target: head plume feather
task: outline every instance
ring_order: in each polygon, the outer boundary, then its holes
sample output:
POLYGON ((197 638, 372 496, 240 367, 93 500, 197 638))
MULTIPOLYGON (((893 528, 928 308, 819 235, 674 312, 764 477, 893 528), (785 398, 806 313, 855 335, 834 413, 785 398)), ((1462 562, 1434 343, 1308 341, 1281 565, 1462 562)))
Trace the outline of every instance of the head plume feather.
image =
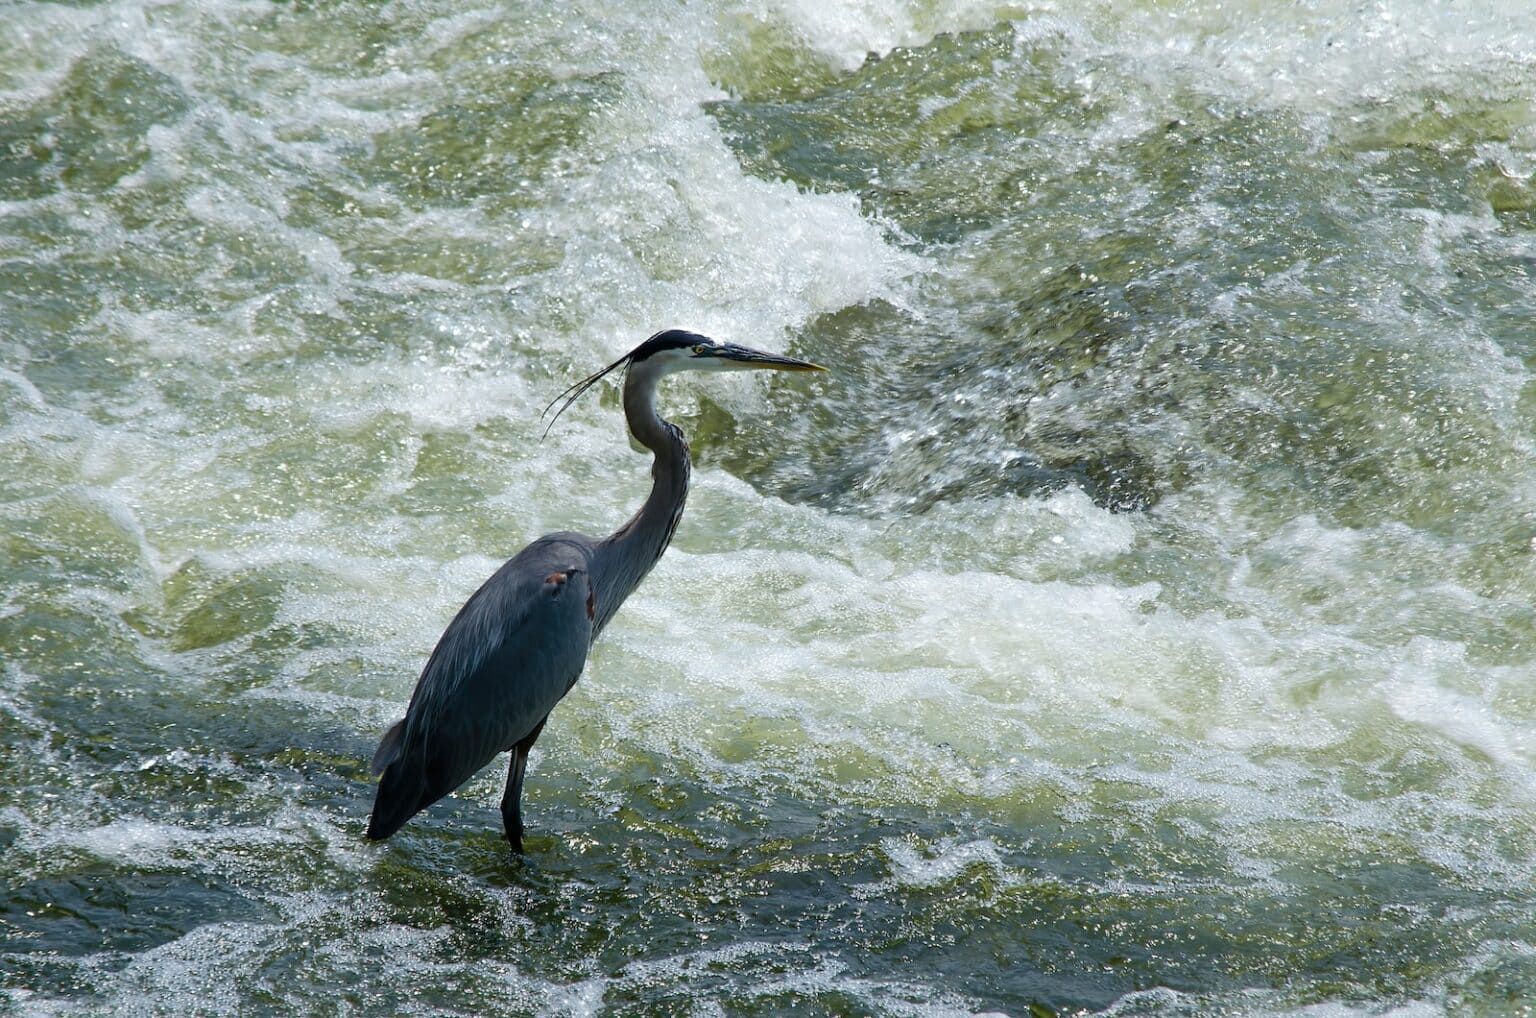
POLYGON ((558 402, 560 405, 547 425, 542 437, 547 437, 555 422, 569 407, 597 382, 617 369, 643 360, 660 351, 714 343, 707 337, 683 330, 671 329, 656 333, 628 353, 601 369, 575 383, 559 394, 545 407, 540 416, 542 420, 558 402))

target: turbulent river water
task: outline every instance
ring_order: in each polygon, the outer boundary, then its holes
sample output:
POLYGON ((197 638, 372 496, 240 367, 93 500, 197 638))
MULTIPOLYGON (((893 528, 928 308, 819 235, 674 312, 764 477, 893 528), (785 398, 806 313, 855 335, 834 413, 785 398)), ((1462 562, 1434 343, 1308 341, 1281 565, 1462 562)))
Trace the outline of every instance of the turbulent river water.
POLYGON ((1529 0, 1025 3, 307 0, 12 1, 0 14, 0 1011, 18 1014, 1364 1015, 1529 1014, 1536 1005, 1536 11, 1529 0), (680 376, 662 394, 696 454, 693 494, 673 547, 607 632, 535 750, 525 801, 530 853, 514 860, 501 839, 499 763, 379 846, 362 839, 373 788, 365 763, 453 611, 502 560, 541 532, 614 529, 648 490, 648 459, 627 439, 613 388, 579 403, 543 438, 539 410, 562 388, 662 328, 677 326, 822 362, 825 376, 680 376))

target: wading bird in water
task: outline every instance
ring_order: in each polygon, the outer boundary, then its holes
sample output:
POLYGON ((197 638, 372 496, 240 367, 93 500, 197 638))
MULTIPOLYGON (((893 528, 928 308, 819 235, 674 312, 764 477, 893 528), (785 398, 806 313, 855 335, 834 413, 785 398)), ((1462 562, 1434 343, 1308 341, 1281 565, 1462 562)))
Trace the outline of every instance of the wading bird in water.
POLYGON ((369 839, 387 839, 416 814, 461 785, 501 752, 512 753, 501 808, 506 838, 517 853, 522 851, 521 793, 528 755, 551 711, 579 679, 593 641, 665 551, 682 515, 690 479, 689 447, 679 428, 658 416, 654 399, 660 379, 675 372, 757 369, 816 371, 819 365, 720 342, 689 332, 674 330, 657 333, 623 357, 564 391, 555 418, 601 378, 622 367, 626 369, 622 403, 631 434, 654 453, 652 490, 636 514, 610 536, 599 539, 564 531, 539 538, 507 562, 471 596, 444 632, 420 676, 404 718, 386 730, 371 763, 380 780, 367 831, 369 839))

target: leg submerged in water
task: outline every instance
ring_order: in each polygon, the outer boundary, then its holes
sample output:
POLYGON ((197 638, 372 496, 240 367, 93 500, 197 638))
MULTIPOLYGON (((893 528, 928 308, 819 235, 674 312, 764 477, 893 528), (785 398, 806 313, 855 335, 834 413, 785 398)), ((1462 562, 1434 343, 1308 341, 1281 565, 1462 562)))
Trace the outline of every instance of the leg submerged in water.
POLYGON ((522 838, 524 827, 521 816, 520 802, 529 751, 542 730, 545 721, 540 721, 530 734, 513 747, 504 794, 501 804, 505 835, 513 851, 518 854, 523 854, 524 850, 522 838))

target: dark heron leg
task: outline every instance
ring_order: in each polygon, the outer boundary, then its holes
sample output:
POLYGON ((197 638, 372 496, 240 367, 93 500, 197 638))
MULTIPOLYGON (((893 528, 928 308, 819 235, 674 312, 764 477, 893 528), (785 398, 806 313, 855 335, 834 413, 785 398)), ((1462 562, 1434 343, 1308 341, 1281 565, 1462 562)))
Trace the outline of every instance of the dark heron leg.
POLYGON ((541 732, 545 722, 541 720, 531 733, 513 747, 505 790, 501 805, 505 834, 514 852, 521 855, 524 851, 522 837, 524 828, 521 816, 520 802, 529 751, 541 732))

